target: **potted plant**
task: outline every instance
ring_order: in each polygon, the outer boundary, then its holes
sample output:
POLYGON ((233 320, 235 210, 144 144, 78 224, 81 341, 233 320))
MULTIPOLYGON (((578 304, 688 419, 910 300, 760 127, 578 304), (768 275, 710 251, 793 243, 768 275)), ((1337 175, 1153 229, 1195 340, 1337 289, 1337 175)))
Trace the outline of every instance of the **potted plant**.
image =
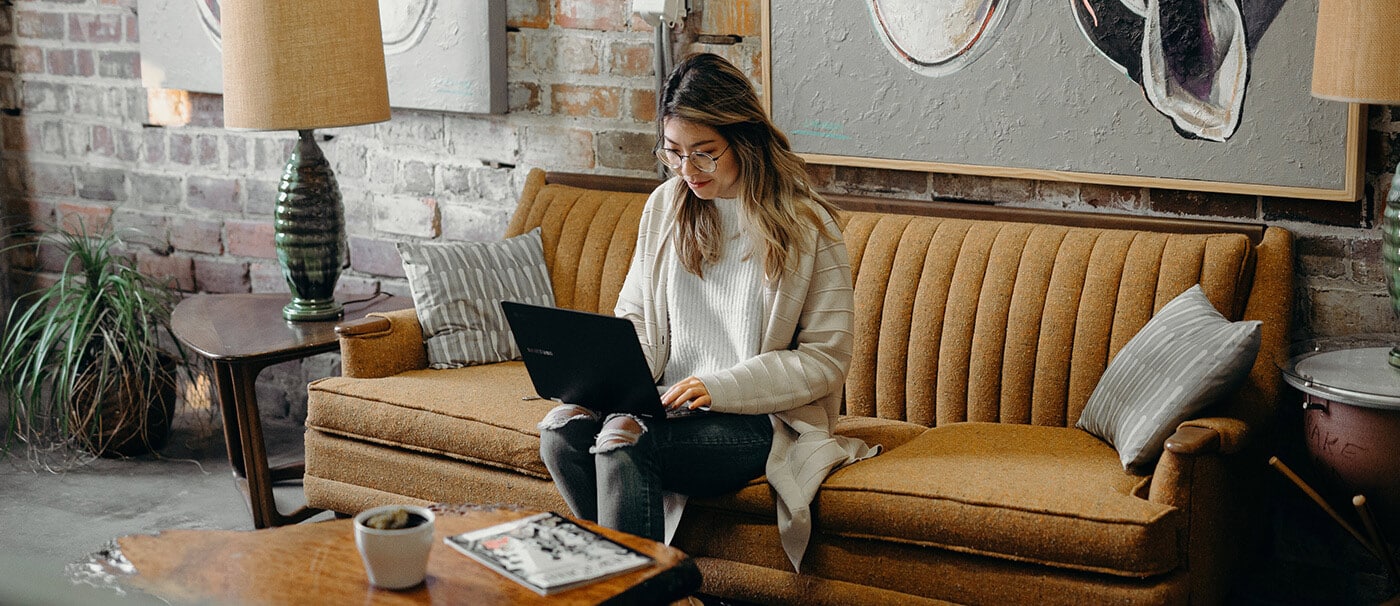
POLYGON ((174 288, 138 272, 132 255, 123 253, 125 242, 108 227, 91 234, 81 222, 74 230, 43 231, 31 245, 38 247, 50 246, 63 257, 60 274, 53 284, 15 298, 0 339, 0 390, 9 402, 7 448, 15 439, 37 449, 56 447, 103 456, 126 456, 161 449, 168 438, 175 405, 175 372, 184 356, 170 329, 170 314, 179 296, 174 288))

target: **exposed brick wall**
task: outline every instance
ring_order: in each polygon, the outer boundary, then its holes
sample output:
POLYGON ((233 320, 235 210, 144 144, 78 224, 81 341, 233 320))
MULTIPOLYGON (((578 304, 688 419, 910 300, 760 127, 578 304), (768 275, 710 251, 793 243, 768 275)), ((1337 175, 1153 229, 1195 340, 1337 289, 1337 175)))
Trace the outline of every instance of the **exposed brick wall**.
MULTIPOLYGON (((22 0, 0 7, 0 185, 8 229, 25 220, 54 224, 76 218, 141 229, 156 238, 158 244, 137 252, 143 269, 202 293, 285 291, 272 247, 271 219, 277 179, 296 138, 293 133, 224 131, 220 96, 149 91, 142 87, 136 0, 22 0)), ((320 132, 344 194, 352 265, 340 284, 346 293, 388 291, 408 295, 393 243, 402 239, 486 240, 500 237, 528 167, 637 176, 653 175, 649 152, 654 136, 654 77, 651 60, 655 32, 628 12, 629 0, 509 0, 508 10, 509 113, 500 117, 395 110, 391 122, 320 132)), ((1397 121, 1388 108, 1373 108, 1367 154, 1367 198, 1355 204, 826 166, 811 167, 823 191, 1096 211, 1269 221, 1298 234, 1298 337, 1396 329, 1386 301, 1375 224, 1397 157, 1397 121)), ((757 77, 762 60, 758 0, 697 0, 676 49, 719 52, 757 77)), ((301 384, 334 366, 323 359, 268 369, 278 400, 263 409, 296 415, 305 410, 301 384)), ((25 286, 47 283, 53 265, 45 256, 19 253, 4 259, 10 283, 25 286)))

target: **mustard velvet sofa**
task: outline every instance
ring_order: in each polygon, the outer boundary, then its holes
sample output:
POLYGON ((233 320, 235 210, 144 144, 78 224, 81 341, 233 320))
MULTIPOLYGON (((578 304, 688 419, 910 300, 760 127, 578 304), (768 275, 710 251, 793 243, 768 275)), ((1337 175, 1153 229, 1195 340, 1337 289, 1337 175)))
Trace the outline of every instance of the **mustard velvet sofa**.
MULTIPOLYGON (((769 488, 759 479, 731 496, 691 500, 674 543, 697 559, 706 594, 759 603, 844 604, 976 603, 980 604, 1217 603, 1227 598, 1233 569, 1260 513, 1261 439, 1267 432, 1282 389, 1274 364, 1285 356, 1293 293, 1291 235, 1282 228, 836 196, 841 216, 854 275, 857 338, 839 431, 885 446, 884 454, 833 472, 815 501, 813 538, 800 575, 792 570, 781 549, 769 488), (1179 427, 1150 476, 1125 473, 1112 447, 1073 426, 1109 361, 1162 305, 1197 282, 1226 317, 1262 320, 1262 347, 1249 378, 1235 394, 1179 427)), ((568 512, 538 457, 538 422, 553 403, 521 400, 533 392, 523 365, 511 362, 449 370, 428 370, 420 328, 412 309, 341 325, 343 375, 310 384, 304 486, 309 505, 348 514, 389 502, 505 503, 568 512)), ((610 314, 628 266, 641 208, 655 181, 531 172, 506 236, 540 227, 558 305, 610 314)))

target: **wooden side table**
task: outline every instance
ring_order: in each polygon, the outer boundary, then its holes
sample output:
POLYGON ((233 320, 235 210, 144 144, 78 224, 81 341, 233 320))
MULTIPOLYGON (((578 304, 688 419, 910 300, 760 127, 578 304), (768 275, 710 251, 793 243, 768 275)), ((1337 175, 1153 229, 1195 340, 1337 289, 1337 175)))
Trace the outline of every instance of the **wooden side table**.
POLYGON ((266 366, 338 350, 338 341, 334 329, 339 321, 359 319, 372 312, 384 312, 412 307, 412 299, 381 294, 364 301, 345 303, 345 314, 342 320, 307 322, 289 322, 282 318, 281 311, 289 297, 284 294, 221 294, 194 296, 181 301, 172 312, 172 328, 177 338, 188 347, 212 362, 228 455, 238 487, 248 500, 255 529, 300 522, 320 511, 304 507, 286 515, 278 511, 272 489, 273 483, 301 479, 305 464, 299 463, 269 469, 259 414, 255 385, 258 375, 266 366))

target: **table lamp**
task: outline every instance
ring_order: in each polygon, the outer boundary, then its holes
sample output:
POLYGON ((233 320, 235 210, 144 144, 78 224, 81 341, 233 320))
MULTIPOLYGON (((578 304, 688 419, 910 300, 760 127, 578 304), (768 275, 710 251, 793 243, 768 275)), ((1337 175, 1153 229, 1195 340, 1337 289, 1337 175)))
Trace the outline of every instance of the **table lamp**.
POLYGON ((389 120, 390 114, 378 0, 238 0, 221 4, 225 128, 236 130, 297 130, 300 137, 280 179, 275 215, 275 245, 281 269, 293 297, 283 311, 284 318, 295 322, 340 318, 344 311, 334 299, 335 285, 348 260, 341 195, 331 167, 314 139, 313 129, 361 125, 389 120))
MULTIPOLYGON (((1318 98, 1347 102, 1392 105, 1400 104, 1400 0, 1321 0, 1319 6, 1311 93, 1318 98)), ((1394 172, 1382 221, 1382 257, 1392 311, 1400 318, 1400 166, 1394 172)), ((1389 352, 1390 366, 1400 369, 1400 343, 1389 352)))

